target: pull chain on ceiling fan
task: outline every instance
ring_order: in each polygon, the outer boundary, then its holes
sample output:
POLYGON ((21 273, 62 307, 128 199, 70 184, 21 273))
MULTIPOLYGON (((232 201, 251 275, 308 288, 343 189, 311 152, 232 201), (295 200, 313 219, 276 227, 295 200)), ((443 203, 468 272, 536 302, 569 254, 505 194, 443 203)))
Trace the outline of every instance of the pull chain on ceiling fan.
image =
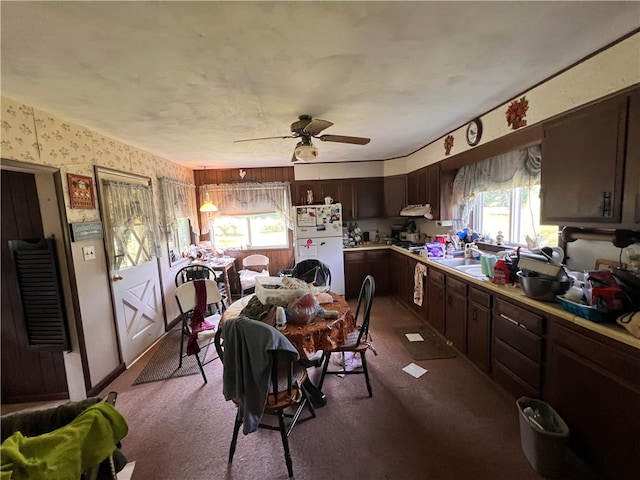
POLYGON ((299 160, 304 161, 311 161, 317 159, 319 154, 318 149, 312 144, 312 138, 318 139, 324 142, 332 142, 365 145, 371 142, 369 138, 338 135, 319 135, 320 132, 333 125, 333 123, 322 119, 315 119, 308 115, 301 115, 296 122, 291 123, 291 135, 283 136, 267 137, 239 140, 233 143, 262 140, 277 139, 298 138, 302 139, 296 146, 293 153, 292 162, 299 160))

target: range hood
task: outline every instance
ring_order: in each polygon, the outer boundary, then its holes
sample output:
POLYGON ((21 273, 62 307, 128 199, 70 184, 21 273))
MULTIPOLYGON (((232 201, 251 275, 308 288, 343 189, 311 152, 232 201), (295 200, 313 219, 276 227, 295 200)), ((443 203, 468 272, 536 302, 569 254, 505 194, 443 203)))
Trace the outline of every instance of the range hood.
POLYGON ((433 219, 431 211, 431 206, 428 204, 421 204, 417 205, 410 205, 404 208, 400 212, 400 216, 413 217, 423 217, 429 219, 433 219))

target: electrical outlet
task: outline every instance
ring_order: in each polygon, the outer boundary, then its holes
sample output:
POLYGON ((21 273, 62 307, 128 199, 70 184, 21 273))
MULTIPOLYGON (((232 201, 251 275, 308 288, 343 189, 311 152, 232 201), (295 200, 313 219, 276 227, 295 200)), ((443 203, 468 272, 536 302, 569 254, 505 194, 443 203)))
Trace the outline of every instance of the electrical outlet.
POLYGON ((85 261, 91 260, 95 260, 96 259, 95 250, 94 246, 86 246, 88 247, 83 247, 83 256, 85 261))

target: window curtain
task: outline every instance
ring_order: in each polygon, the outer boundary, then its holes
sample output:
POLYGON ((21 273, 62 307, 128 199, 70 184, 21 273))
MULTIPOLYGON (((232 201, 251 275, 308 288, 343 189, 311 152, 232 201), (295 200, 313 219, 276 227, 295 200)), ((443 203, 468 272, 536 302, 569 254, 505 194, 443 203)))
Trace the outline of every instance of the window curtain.
POLYGON ((151 186, 147 185, 106 180, 102 180, 102 184, 106 206, 106 219, 108 226, 106 233, 108 239, 106 243, 109 255, 114 263, 114 268, 118 269, 118 256, 116 250, 117 231, 127 230, 137 225, 146 225, 145 235, 148 240, 152 255, 160 256, 160 252, 157 228, 157 222, 154 211, 153 194, 151 186))
MULTIPOLYGON (((284 216, 287 228, 292 229, 293 225, 291 214, 292 205, 290 183, 284 182, 250 183, 239 182, 230 184, 200 185, 200 198, 204 199, 208 195, 211 202, 217 206, 218 210, 217 214, 224 215, 244 215, 270 213, 277 212, 284 216)), ((201 220, 202 234, 209 234, 209 218, 207 213, 201 213, 201 220)))
POLYGON ((195 233, 199 235, 198 226, 198 219, 195 192, 195 185, 177 181, 173 179, 161 177, 160 182, 163 200, 164 212, 166 234, 168 238, 177 229, 177 218, 182 217, 188 217, 195 233))
POLYGON ((537 145, 506 153, 460 168, 456 175, 453 185, 453 201, 456 219, 461 220, 462 225, 467 225, 474 204, 473 201, 477 193, 509 189, 539 184, 540 180, 541 158, 541 145, 537 145))

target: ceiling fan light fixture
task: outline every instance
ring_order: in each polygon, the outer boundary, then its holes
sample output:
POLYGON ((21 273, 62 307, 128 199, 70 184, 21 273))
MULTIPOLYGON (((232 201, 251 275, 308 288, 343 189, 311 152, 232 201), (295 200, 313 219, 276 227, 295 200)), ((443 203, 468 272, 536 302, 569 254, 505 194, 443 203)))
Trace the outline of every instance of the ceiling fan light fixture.
POLYGON ((297 159, 306 162, 316 160, 318 157, 318 149, 310 143, 308 144, 299 144, 296 148, 294 154, 297 159))

